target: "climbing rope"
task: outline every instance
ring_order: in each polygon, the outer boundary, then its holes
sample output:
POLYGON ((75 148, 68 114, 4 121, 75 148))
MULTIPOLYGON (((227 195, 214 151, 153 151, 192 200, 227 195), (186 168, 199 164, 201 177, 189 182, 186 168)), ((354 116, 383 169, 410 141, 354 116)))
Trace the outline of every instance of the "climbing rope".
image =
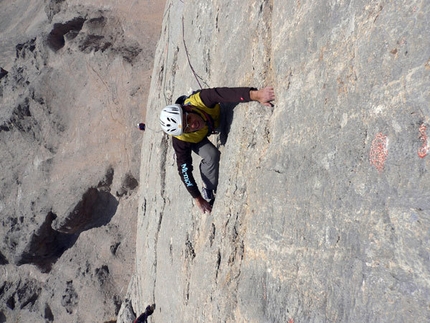
POLYGON ((189 52, 185 41, 185 37, 184 22, 184 16, 182 16, 182 34, 184 47, 189 65, 192 72, 193 73, 196 80, 199 85, 200 89, 202 89, 203 88, 199 80, 199 79, 203 81, 203 78, 202 78, 198 75, 197 74, 191 63, 190 58, 189 52))

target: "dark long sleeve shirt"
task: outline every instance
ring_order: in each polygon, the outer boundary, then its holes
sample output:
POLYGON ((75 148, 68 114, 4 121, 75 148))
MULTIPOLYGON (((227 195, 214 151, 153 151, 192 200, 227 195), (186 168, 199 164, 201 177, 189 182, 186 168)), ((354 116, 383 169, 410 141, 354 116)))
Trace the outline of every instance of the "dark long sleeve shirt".
MULTIPOLYGON (((200 191, 193 176, 192 153, 193 148, 200 143, 192 143, 184 141, 174 137, 172 138, 173 147, 176 153, 178 171, 181 178, 191 196, 195 198, 200 196, 200 191)), ((199 92, 200 98, 204 104, 209 108, 214 108, 219 103, 238 103, 251 101, 250 96, 250 91, 256 89, 247 87, 229 88, 223 87, 221 88, 204 89, 199 92)), ((206 136, 202 141, 208 140, 206 136)))

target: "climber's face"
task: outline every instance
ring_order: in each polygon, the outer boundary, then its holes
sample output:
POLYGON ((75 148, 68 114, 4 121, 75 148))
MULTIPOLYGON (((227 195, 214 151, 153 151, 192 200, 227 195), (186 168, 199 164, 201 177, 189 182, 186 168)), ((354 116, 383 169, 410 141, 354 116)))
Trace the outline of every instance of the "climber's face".
POLYGON ((205 127, 206 124, 201 116, 194 112, 189 111, 188 113, 187 110, 184 114, 184 122, 185 126, 184 131, 186 133, 194 132, 199 130, 205 127))

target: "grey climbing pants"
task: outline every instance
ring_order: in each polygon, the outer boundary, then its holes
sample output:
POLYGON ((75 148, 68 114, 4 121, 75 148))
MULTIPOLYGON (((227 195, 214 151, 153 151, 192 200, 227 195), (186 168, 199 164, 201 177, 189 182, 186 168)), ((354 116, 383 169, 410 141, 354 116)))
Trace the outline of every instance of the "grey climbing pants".
POLYGON ((218 185, 219 167, 220 155, 220 151, 206 138, 201 142, 194 147, 193 151, 201 157, 202 159, 200 163, 200 171, 201 177, 205 187, 210 190, 216 191, 218 185))

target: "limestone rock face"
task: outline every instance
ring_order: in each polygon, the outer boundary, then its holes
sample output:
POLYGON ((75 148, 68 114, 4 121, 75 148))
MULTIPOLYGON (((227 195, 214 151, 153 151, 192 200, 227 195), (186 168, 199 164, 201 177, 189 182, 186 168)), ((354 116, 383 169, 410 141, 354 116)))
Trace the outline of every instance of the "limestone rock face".
POLYGON ((0 59, 0 186, 0 268, 2 272, 0 284, 0 322, 109 322, 116 319, 128 285, 134 271, 136 226, 142 133, 136 127, 136 123, 145 121, 146 106, 156 43, 159 38, 164 2, 130 3, 126 1, 72 1, 52 0, 8 1, 1 2, 0 25, 1 34, 0 59))
MULTIPOLYGON (((150 303, 157 306, 148 322, 430 322, 429 237, 430 228, 429 130, 430 75, 429 1, 227 1, 127 1, 85 0, 1 1, 0 92, 0 233, 0 322, 132 322, 150 303), (274 85, 277 98, 273 109, 253 103, 225 105, 223 132, 211 138, 221 151, 220 183, 212 214, 201 214, 180 182, 169 137, 158 128, 159 111, 180 96, 202 87, 274 85), (143 134, 134 127, 143 120, 148 128, 143 134)), ((199 158, 195 157, 194 171, 197 178, 199 158)))
MULTIPOLYGON (((212 137, 221 150, 220 183, 212 214, 201 214, 186 191, 178 175, 169 138, 160 132, 147 131, 143 139, 137 243, 136 276, 130 284, 129 297, 143 310, 146 304, 157 303, 151 322, 413 322, 430 320, 429 239, 430 220, 428 136, 430 91, 430 38, 423 36, 429 33, 430 5, 427 1, 370 2, 366 1, 208 1, 172 1, 166 6, 165 21, 156 54, 147 115, 148 124, 156 127, 159 111, 180 96, 202 87, 274 85, 277 97, 274 108, 267 108, 255 103, 237 105, 229 115, 223 137, 212 137)), ((198 157, 193 170, 198 179, 198 157)))

